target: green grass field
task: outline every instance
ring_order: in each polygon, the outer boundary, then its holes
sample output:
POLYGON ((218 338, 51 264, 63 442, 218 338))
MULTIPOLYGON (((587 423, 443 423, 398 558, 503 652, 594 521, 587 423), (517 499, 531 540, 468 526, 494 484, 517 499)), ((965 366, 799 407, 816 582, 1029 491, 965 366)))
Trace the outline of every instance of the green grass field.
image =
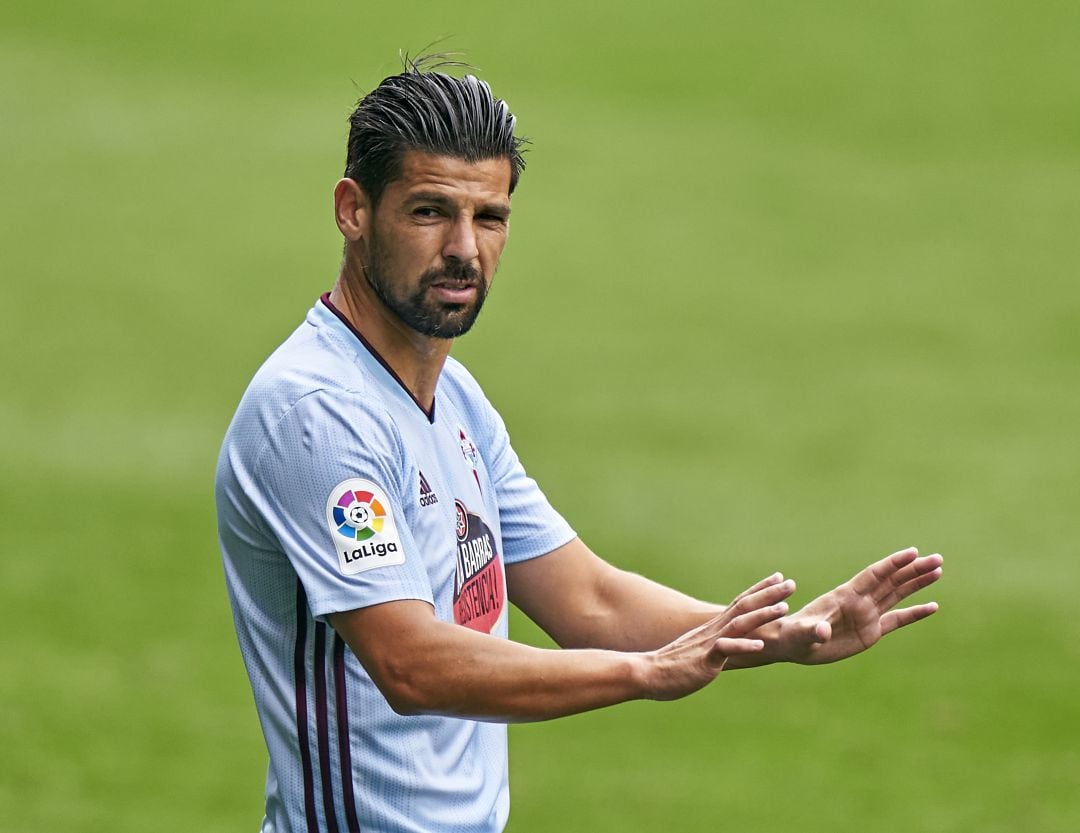
MULTIPOLYGON (((870 560, 912 543, 947 555, 940 614, 846 665, 726 674, 710 689, 676 704, 643 703, 511 731, 512 832, 749 830, 1072 833, 1080 828, 1080 636, 1072 610, 1080 577, 1080 245, 1080 9, 1065 2, 573 3, 373 4, 16 2, 0 11, 0 467, 0 832, 255 831, 261 814, 265 753, 231 624, 215 539, 212 482, 218 444, 249 376, 335 277, 341 247, 329 196, 344 159, 345 118, 356 98, 397 67, 397 49, 416 50, 446 34, 509 101, 533 143, 515 205, 513 235, 490 303, 476 330, 455 347, 501 409, 530 470, 591 546, 618 563, 718 602, 776 568, 797 579, 804 602, 870 560)), ((526 621, 513 621, 519 639, 542 640, 526 621)))

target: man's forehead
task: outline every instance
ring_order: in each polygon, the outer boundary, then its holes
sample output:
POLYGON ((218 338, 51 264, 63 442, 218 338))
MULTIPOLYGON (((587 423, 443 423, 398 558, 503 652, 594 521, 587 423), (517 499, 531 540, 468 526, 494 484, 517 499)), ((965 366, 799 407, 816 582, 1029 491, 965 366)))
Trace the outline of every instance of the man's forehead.
POLYGON ((511 162, 507 157, 486 159, 473 162, 457 157, 433 154, 422 151, 412 150, 403 155, 400 175, 387 185, 387 190, 395 190, 404 197, 419 191, 432 190, 483 199, 508 202, 511 176, 511 162))

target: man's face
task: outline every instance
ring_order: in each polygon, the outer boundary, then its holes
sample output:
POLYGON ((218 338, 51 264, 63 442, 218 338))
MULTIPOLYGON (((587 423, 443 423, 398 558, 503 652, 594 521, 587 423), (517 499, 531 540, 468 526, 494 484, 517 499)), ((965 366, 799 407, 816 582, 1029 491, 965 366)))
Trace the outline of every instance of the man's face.
POLYGON ((422 335, 451 339, 468 331, 479 313, 491 283, 508 236, 510 164, 508 159, 493 159, 472 163, 456 158, 411 151, 404 156, 401 176, 386 186, 372 218, 370 239, 363 255, 365 278, 383 303, 409 327, 422 335))

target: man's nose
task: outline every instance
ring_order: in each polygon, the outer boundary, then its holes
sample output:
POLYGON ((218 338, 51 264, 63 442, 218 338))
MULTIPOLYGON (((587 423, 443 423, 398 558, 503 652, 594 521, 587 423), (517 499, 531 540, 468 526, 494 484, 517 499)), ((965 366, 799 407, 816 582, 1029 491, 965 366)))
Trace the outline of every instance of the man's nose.
POLYGON ((475 232, 470 218, 461 217, 450 228, 442 253, 445 258, 452 258, 468 264, 478 259, 479 255, 475 232))

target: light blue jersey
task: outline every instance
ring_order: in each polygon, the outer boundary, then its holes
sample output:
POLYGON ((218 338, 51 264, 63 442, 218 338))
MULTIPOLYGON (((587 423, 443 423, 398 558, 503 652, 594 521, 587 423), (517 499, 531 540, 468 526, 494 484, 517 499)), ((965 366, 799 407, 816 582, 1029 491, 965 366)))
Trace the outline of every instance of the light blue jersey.
POLYGON ((325 622, 326 615, 393 600, 418 599, 433 604, 437 618, 505 638, 507 621, 504 565, 546 554, 575 537, 520 465, 501 419, 463 366, 449 358, 439 379, 432 413, 426 413, 391 371, 323 296, 288 340, 268 358, 246 391, 226 436, 217 468, 216 491, 220 541, 235 625, 269 752, 264 833, 436 833, 502 831, 509 811, 505 726, 438 716, 401 716, 394 713, 350 650, 325 622))

